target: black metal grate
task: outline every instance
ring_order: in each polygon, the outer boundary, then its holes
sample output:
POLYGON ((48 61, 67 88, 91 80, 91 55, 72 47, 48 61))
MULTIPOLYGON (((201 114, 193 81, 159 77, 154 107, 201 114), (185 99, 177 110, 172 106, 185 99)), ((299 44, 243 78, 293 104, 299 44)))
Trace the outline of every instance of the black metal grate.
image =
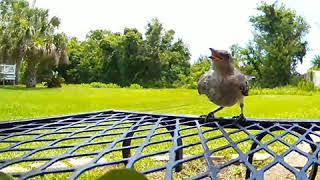
POLYGON ((100 112, 34 120, 0 123, 0 170, 22 179, 37 178, 42 179, 54 177, 76 179, 87 179, 91 177, 97 177, 111 169, 118 168, 133 168, 145 174, 151 179, 176 179, 189 178, 194 179, 211 178, 230 179, 230 177, 240 179, 262 179, 282 168, 290 177, 298 179, 316 178, 319 161, 319 146, 317 142, 320 137, 320 122, 314 121, 293 121, 249 120, 240 124, 233 119, 216 119, 205 123, 202 119, 195 117, 175 116, 130 112, 107 111, 100 112))

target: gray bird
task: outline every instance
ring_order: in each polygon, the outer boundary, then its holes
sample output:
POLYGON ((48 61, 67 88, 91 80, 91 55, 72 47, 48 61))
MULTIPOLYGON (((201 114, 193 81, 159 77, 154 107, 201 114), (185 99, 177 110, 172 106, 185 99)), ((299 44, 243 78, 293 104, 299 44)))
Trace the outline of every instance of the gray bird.
POLYGON ((243 113, 244 105, 244 96, 248 96, 249 88, 249 82, 253 77, 242 74, 239 70, 235 68, 232 62, 232 56, 227 51, 223 50, 215 50, 210 48, 212 55, 210 58, 212 61, 212 65, 209 71, 201 76, 198 83, 198 91, 200 95, 205 94, 209 99, 212 102, 220 107, 215 110, 211 112, 206 116, 206 120, 214 116, 215 113, 221 110, 225 107, 229 107, 234 105, 239 102, 242 113, 238 116, 233 117, 243 121, 244 121, 245 117, 243 113))

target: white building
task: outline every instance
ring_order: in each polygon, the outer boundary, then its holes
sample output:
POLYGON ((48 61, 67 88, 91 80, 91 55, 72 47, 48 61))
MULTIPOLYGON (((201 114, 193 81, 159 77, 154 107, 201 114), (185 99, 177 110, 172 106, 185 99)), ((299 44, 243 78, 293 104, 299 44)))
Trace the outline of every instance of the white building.
POLYGON ((308 71, 305 75, 305 79, 314 83, 315 86, 320 87, 320 71, 315 70, 312 70, 308 71))

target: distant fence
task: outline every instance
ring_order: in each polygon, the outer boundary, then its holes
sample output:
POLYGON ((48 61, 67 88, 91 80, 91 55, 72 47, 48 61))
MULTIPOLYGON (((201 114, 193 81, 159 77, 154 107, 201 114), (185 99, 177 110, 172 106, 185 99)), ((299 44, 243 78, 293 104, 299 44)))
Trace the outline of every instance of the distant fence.
POLYGON ((13 84, 15 84, 16 74, 15 75, 16 71, 16 65, 12 65, 0 64, 0 80, 2 81, 3 85, 7 82, 13 82, 13 84))

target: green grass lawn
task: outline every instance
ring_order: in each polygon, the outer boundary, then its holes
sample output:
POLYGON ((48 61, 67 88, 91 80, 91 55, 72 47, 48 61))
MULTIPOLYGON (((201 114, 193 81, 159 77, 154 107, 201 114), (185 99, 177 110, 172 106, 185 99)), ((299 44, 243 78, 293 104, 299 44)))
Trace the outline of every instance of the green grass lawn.
MULTIPOLYGON (((0 120, 5 121, 9 120, 51 116, 76 113, 113 109, 173 114, 196 115, 205 114, 217 107, 208 101, 205 96, 199 96, 196 90, 178 89, 127 89, 123 88, 119 89, 92 88, 73 85, 58 89, 51 89, 39 88, 35 89, 15 88, 0 88, 0 120)), ((246 103, 245 112, 247 117, 262 118, 285 118, 320 119, 320 93, 305 93, 308 95, 274 95, 269 91, 263 95, 253 95, 246 98, 246 103)), ((203 171, 204 160, 201 158, 190 163, 184 164, 184 171, 175 175, 178 179, 187 177, 203 171)), ((165 162, 159 162, 146 158, 136 164, 136 168, 143 171, 146 168, 163 166, 165 162)), ((168 142, 148 147, 144 149, 144 153, 150 153, 171 148, 173 142, 168 142)), ((183 150, 185 155, 198 155, 204 152, 200 144, 183 150)), ((35 155, 38 157, 44 157, 61 155, 67 151, 67 149, 62 149, 43 152, 35 155)), ((214 149, 225 145, 228 143, 225 138, 220 138, 207 143, 210 149, 214 149)), ((239 114, 239 107, 236 106, 222 111, 218 116, 233 116, 239 114)), ((82 153, 98 151, 104 149, 107 145, 99 145, 81 149, 75 153, 82 153)), ((13 152, 0 154, 0 159, 12 159, 21 156, 23 152, 20 153, 13 152)), ((183 139, 183 144, 188 144, 199 141, 198 135, 194 135, 183 139)), ((288 149, 281 146, 274 144, 269 147, 274 151, 280 154, 288 149)), ((101 169, 99 169, 83 175, 83 180, 89 177, 101 175, 101 169)), ((246 142, 239 144, 239 148, 247 153, 252 142, 246 142)), ((231 148, 214 154, 219 155, 229 156, 235 153, 231 148)), ((108 160, 113 160, 121 158, 121 152, 115 152, 108 157, 104 157, 108 160)), ((246 134, 240 134, 236 135, 231 135, 230 138, 236 141, 246 138, 246 134)), ((25 144, 24 147, 42 147, 48 143, 43 142, 33 144, 25 144)), ((222 132, 215 131, 211 131, 205 134, 205 138, 217 136, 222 132)), ((289 143, 293 143, 295 140, 293 136, 288 136, 284 139, 289 143)), ((170 134, 165 136, 157 137, 155 141, 166 139, 171 139, 170 134)), ((80 143, 84 140, 79 139, 64 143, 80 143)), ((189 130, 181 133, 182 135, 196 132, 196 130, 189 130)), ((16 165, 19 167, 29 167, 30 163, 16 165)), ((149 177, 156 179, 155 177, 164 177, 161 173, 149 177)), ((12 145, 1 143, 0 149, 12 145)), ((271 137, 265 137, 264 142, 270 141, 271 137)), ((57 176, 54 175, 46 177, 50 179, 57 176)), ((141 140, 132 143, 139 145, 141 140)), ((33 137, 15 137, 24 139, 33 137)), ((110 140, 110 136, 106 138, 101 140, 110 140)), ((148 135, 136 133, 135 136, 142 135, 148 135)), ((65 178, 68 176, 62 175, 61 178, 65 178)), ((49 138, 62 138, 57 136, 49 138)))
MULTIPOLYGON (((209 102, 205 96, 199 96, 196 90, 180 89, 112 89, 86 88, 73 85, 58 89, 50 89, 40 88, 36 89, 14 88, 0 88, 0 121, 16 119, 21 119, 37 117, 42 117, 85 112, 113 109, 119 109, 124 110, 174 114, 200 115, 207 113, 217 107, 209 102)), ((315 93, 311 95, 254 95, 250 96, 245 99, 245 113, 247 117, 264 118, 320 118, 320 93, 315 93)), ((217 116, 233 116, 239 114, 239 106, 224 109, 217 116)))

